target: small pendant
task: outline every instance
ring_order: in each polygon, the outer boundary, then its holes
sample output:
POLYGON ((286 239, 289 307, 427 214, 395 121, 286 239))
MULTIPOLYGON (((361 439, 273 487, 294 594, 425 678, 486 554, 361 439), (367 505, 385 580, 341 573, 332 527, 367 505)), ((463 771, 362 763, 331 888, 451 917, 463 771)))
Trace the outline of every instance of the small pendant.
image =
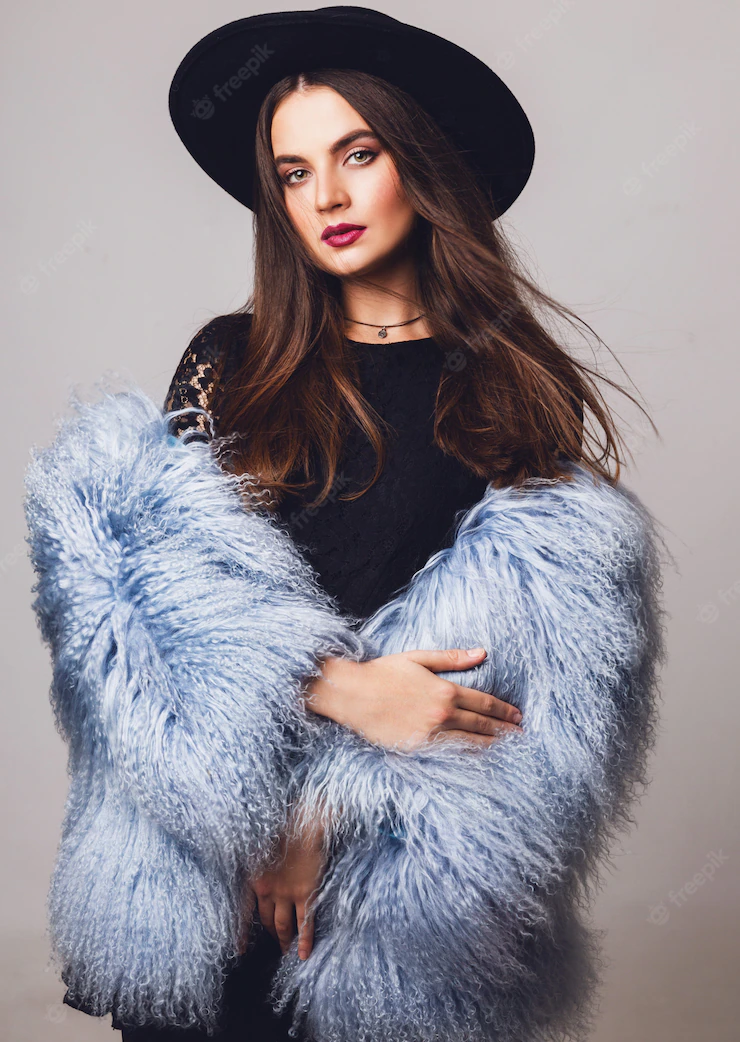
POLYGON ((383 327, 379 330, 378 335, 379 337, 383 338, 387 337, 387 331, 385 327, 383 327))

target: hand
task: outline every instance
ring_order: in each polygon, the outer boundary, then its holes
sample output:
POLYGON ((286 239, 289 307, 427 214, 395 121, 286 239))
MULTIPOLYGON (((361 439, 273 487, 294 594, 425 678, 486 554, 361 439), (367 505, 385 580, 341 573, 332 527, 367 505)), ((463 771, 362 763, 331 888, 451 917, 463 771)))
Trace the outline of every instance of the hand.
POLYGON ((279 852, 279 866, 250 880, 248 884, 256 897, 261 923, 279 943, 283 954, 288 950, 294 935, 296 922, 299 936, 298 951, 299 958, 306 959, 312 950, 314 933, 313 916, 309 906, 310 897, 322 881, 326 866, 326 857, 323 851, 323 830, 317 823, 300 835, 292 838, 282 837, 279 852))
POLYGON ((321 677, 314 679, 305 691, 306 706, 310 709, 360 733, 370 742, 410 750, 433 738, 462 737, 473 743, 489 746, 505 730, 523 730, 517 725, 522 715, 514 706, 490 694, 437 677, 435 671, 462 670, 478 665, 486 656, 484 648, 471 653, 463 649, 415 650, 380 657, 363 662, 331 657, 325 661, 321 677))

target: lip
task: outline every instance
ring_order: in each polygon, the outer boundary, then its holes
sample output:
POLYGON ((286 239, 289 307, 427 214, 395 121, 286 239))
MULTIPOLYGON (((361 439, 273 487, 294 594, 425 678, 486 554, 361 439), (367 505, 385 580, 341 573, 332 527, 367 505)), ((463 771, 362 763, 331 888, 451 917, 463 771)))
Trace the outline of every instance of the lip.
POLYGON ((366 227, 352 224, 343 223, 336 225, 327 227, 322 233, 321 239, 332 246, 341 246, 349 244, 357 240, 366 229, 366 227))

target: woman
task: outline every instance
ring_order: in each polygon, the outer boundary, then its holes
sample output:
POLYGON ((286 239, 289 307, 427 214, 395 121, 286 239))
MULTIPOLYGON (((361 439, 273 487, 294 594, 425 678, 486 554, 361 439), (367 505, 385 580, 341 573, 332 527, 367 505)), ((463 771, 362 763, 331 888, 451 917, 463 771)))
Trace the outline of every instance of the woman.
MULTIPOLYGON (((316 31, 325 55, 341 49, 344 68, 322 67, 313 49, 310 71, 274 46, 250 87, 255 114, 254 185, 236 185, 211 148, 202 151, 186 136, 194 129, 175 117, 176 126, 201 166, 256 211, 255 288, 245 308, 212 321, 193 338, 175 375, 165 404, 171 432, 209 441, 224 471, 248 478, 276 522, 302 551, 335 607, 354 622, 375 617, 380 634, 393 596, 461 535, 460 519, 491 489, 515 490, 534 480, 568 484, 574 463, 610 484, 620 475, 619 435, 589 370, 568 355, 534 312, 538 303, 570 316, 523 275, 495 222, 528 178, 526 116, 515 117, 488 177, 466 159, 412 93, 367 70, 369 52, 387 64, 387 48, 378 51, 373 30, 402 42, 410 30, 429 61, 442 41, 362 8, 271 16, 288 40, 316 31), (271 52, 294 69, 281 77, 267 65, 271 52), (599 433, 583 432, 584 406, 599 433)), ((458 739, 457 749, 487 747, 508 732, 525 733, 527 720, 511 701, 465 683, 465 671, 485 663, 487 648, 443 647, 366 656, 347 651, 324 655, 304 693, 306 709, 381 749, 416 751, 427 743, 458 739), (437 675, 461 672, 459 683, 437 675)), ((278 857, 244 879, 244 923, 256 911, 259 921, 241 934, 240 958, 230 969, 217 1025, 225 1038, 287 1039, 292 1019, 286 1003, 299 992, 281 957, 296 949, 300 961, 310 960, 314 942, 313 897, 330 877, 328 857, 336 851, 316 793, 331 791, 331 776, 312 765, 301 774, 302 796, 280 840, 278 857), (279 968, 281 1006, 274 1009, 267 995, 279 968)), ((561 995, 527 1003, 531 1038, 545 1013, 554 1027, 584 1023, 590 967, 576 956, 567 977, 543 961, 543 994, 556 980, 561 995)), ((256 41, 271 15, 236 22, 201 41, 179 69, 172 88, 179 91, 195 56, 229 71, 222 40, 256 41)), ((612 784, 626 795, 640 779, 640 763, 652 736, 649 698, 632 714, 643 733, 612 784)), ((124 1042, 208 1036, 197 1027, 127 1026, 114 1007, 114 1025, 122 1026, 124 1042)), ((309 1028, 324 1039, 356 1037, 355 1010, 348 1018, 316 1019, 309 1028)), ((474 1027, 466 1008, 451 1012, 449 1032, 474 1027)), ((589 946, 572 923, 562 935, 574 949, 589 946)), ((640 665, 648 691, 659 643, 640 665)), ((424 1014, 409 1007, 409 1021, 424 1039, 424 1014)), ((380 827, 397 842, 407 834, 398 822, 380 827)), ((471 86, 478 74, 477 60, 467 56, 471 86)), ((244 93, 249 76, 227 80, 244 93)), ((494 77, 503 108, 506 88, 494 77)))

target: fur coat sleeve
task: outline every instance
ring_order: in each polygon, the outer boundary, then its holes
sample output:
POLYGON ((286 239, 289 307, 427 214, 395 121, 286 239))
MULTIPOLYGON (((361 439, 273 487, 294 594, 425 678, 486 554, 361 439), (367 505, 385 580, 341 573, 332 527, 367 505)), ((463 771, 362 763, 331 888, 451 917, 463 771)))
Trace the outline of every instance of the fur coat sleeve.
POLYGON ((113 1011, 121 1022, 214 1026, 224 977, 243 927, 243 878, 269 863, 292 804, 302 817, 323 817, 331 847, 330 866, 315 897, 315 948, 304 962, 293 947, 282 959, 271 997, 277 1011, 292 1003, 295 1024, 319 1042, 517 1042, 583 1036, 588 1028, 599 946, 581 916, 614 832, 628 823, 630 806, 646 782, 646 760, 655 735, 656 675, 662 656, 657 538, 650 516, 633 495, 572 466, 569 480, 533 482, 521 489, 492 489, 461 518, 452 547, 433 555, 402 591, 366 621, 340 615, 287 535, 273 523, 244 483, 222 471, 207 444, 172 439, 161 410, 139 390, 79 406, 49 449, 36 452, 28 470, 26 506, 39 624, 52 653, 54 709, 70 751, 70 792, 49 900, 51 936, 71 994, 95 1014, 113 1011), (475 646, 489 651, 481 667, 443 676, 498 695, 523 710, 522 733, 510 732, 486 749, 460 742, 430 742, 412 753, 386 749, 306 710, 300 694, 327 654, 363 659, 404 650, 475 646))

